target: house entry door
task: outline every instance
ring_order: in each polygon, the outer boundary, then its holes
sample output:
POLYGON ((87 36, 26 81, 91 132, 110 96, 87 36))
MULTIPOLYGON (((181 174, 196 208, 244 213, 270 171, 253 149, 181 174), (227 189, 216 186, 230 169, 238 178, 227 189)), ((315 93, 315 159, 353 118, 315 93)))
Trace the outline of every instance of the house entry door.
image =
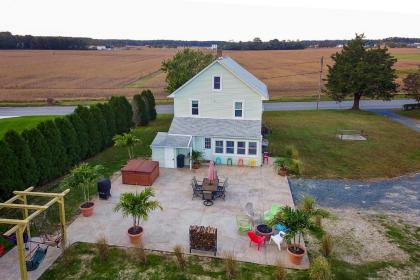
POLYGON ((211 142, 211 138, 204 138, 203 148, 203 152, 204 150, 203 156, 205 160, 211 160, 212 158, 211 142))

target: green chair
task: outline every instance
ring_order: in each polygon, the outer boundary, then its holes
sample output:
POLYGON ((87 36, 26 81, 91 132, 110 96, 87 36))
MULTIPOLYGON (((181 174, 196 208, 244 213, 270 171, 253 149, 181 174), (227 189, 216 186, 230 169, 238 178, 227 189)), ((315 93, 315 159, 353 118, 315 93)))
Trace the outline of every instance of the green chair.
POLYGON ((249 221, 249 219, 245 216, 236 216, 236 222, 239 234, 245 234, 250 231, 252 230, 252 226, 249 221))
POLYGON ((273 219, 276 215, 281 209, 281 205, 276 203, 274 203, 273 205, 272 203, 271 209, 264 212, 263 214, 263 218, 264 222, 267 222, 273 219))
POLYGON ((215 161, 215 165, 221 165, 222 163, 222 159, 220 157, 216 157, 215 161))
POLYGON ((226 163, 227 165, 231 165, 232 166, 233 165, 233 161, 232 158, 227 158, 227 162, 226 163))

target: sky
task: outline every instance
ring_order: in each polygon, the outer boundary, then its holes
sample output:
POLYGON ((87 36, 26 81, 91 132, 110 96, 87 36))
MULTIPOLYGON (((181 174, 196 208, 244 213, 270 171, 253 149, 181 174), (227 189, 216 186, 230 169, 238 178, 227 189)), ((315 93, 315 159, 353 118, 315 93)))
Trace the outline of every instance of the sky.
POLYGON ((258 37, 265 41, 277 38, 281 40, 328 39, 350 39, 357 33, 364 33, 368 39, 377 39, 391 37, 420 37, 420 0, 257 0, 100 0, 0 0, 0 31, 9 31, 14 34, 25 35, 75 36, 108 39, 156 39, 248 41, 258 37))

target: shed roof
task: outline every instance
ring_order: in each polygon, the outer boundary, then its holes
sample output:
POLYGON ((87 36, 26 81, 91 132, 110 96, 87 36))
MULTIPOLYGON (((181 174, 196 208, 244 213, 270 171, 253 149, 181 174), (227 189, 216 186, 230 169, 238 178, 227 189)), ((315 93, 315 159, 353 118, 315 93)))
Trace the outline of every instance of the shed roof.
POLYGON ((197 77, 201 75, 205 71, 215 64, 218 63, 224 67, 239 79, 260 95, 266 100, 270 99, 269 98, 268 90, 266 85, 234 60, 228 56, 224 56, 217 59, 189 80, 171 94, 170 93, 169 97, 175 97, 175 95, 191 82, 197 77))
POLYGON ((191 136, 177 135, 171 135, 167 133, 163 132, 158 132, 156 136, 151 145, 151 147, 165 147, 182 148, 186 148, 190 147, 191 143, 191 136))
POLYGON ((261 120, 246 120, 224 119, 203 118, 183 117, 175 117, 172 122, 171 126, 169 130, 168 134, 187 135, 209 137, 237 138, 252 139, 261 139, 261 120))

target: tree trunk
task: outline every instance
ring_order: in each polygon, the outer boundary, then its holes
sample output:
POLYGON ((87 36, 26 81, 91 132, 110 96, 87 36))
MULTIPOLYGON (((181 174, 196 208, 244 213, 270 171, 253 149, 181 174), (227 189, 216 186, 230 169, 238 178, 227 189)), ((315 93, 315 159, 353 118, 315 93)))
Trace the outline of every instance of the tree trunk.
POLYGON ((359 105, 361 97, 361 95, 359 94, 354 94, 354 104, 353 102, 352 110, 359 110, 359 105))

